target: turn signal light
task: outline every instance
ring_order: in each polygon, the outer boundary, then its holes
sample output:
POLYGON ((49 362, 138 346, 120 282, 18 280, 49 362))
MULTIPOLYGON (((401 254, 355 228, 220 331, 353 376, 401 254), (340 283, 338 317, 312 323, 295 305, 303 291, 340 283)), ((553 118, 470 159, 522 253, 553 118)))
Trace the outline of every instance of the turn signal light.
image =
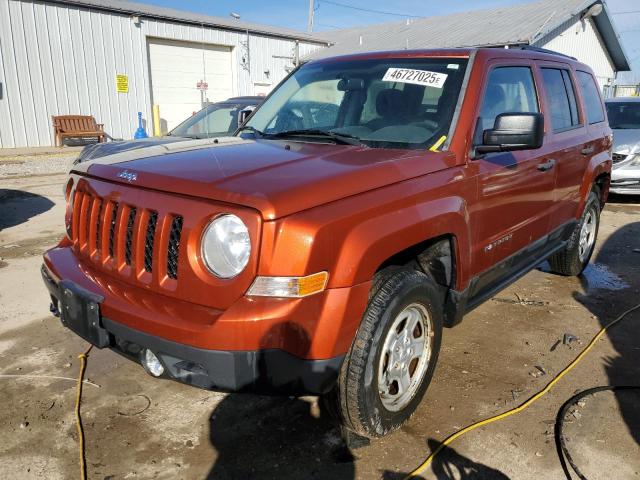
POLYGON ((249 289, 247 295, 252 296, 280 297, 297 298, 308 296, 323 291, 326 287, 329 274, 325 271, 302 277, 257 277, 249 289))

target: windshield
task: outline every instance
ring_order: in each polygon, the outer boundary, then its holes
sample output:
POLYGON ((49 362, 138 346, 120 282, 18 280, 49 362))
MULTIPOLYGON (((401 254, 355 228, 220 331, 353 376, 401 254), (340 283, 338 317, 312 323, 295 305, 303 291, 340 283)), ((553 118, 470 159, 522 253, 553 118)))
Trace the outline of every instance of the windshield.
POLYGON ((271 136, 282 138, 289 132, 327 132, 335 138, 337 134, 353 138, 370 147, 418 149, 430 147, 448 133, 459 95, 467 63, 467 58, 425 58, 373 59, 306 64, 290 76, 265 102, 254 114, 245 127, 267 139, 271 136))
POLYGON ((223 135, 231 134, 238 128, 238 116, 243 107, 240 105, 227 105, 212 104, 207 106, 183 122, 172 130, 169 135, 178 137, 197 138, 206 138, 223 135))
POLYGON ((613 129, 640 129, 640 102, 607 102, 606 106, 610 127, 613 129))

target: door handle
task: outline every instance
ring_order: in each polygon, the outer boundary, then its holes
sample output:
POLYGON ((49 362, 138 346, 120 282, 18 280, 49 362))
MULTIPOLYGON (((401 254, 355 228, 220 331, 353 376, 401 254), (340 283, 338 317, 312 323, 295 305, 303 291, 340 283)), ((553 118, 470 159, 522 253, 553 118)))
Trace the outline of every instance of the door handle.
POLYGON ((551 159, 546 162, 539 164, 537 167, 538 170, 544 172, 550 170, 555 166, 556 162, 555 160, 551 159))
POLYGON ((592 145, 590 145, 585 147, 581 150, 581 154, 584 155, 589 155, 593 153, 594 151, 594 146, 592 145))

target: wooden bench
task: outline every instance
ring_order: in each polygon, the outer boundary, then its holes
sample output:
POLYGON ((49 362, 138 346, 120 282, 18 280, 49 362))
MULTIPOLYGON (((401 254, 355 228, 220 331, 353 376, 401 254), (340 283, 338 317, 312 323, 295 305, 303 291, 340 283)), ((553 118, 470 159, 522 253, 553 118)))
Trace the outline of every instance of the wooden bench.
POLYGON ((102 142, 106 140, 106 136, 103 128, 103 124, 97 124, 93 116, 71 115, 64 115, 60 116, 52 116, 52 121, 54 130, 55 142, 55 146, 63 146, 63 138, 73 138, 94 137, 98 137, 98 142, 102 142))

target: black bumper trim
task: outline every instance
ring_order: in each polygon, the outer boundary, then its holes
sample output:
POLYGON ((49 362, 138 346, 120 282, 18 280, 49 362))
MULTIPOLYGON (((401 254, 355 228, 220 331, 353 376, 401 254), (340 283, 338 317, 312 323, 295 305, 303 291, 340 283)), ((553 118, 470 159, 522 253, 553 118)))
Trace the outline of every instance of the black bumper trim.
MULTIPOLYGON (((171 341, 133 329, 106 317, 101 316, 101 324, 109 334, 109 348, 138 363, 143 349, 149 349, 159 358, 165 368, 164 377, 197 387, 210 390, 292 395, 321 394, 328 392, 334 385, 345 355, 321 360, 309 360, 297 357, 280 349, 268 349, 253 351, 228 351, 203 349, 171 341)), ((57 307, 60 296, 59 286, 44 264, 41 269, 43 278, 52 298, 52 304, 57 307)))

